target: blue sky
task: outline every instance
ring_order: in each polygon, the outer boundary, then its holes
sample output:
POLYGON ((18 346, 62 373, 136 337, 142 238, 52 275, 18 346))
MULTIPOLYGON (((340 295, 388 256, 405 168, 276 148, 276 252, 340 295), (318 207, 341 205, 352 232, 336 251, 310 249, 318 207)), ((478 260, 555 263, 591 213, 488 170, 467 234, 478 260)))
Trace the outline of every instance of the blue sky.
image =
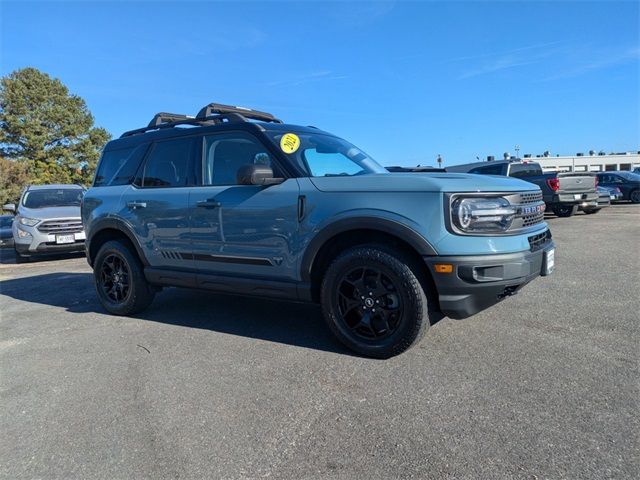
POLYGON ((350 140, 384 164, 433 164, 439 153, 449 165, 520 148, 520 153, 572 154, 590 149, 611 151, 640 150, 639 2, 630 2, 360 2, 109 2, 22 2, 1 1, 0 74, 31 65, 61 79, 73 92, 85 98, 98 124, 117 136, 125 130, 145 125, 156 111, 195 114, 200 107, 212 101, 267 110, 290 123, 315 125, 350 140))

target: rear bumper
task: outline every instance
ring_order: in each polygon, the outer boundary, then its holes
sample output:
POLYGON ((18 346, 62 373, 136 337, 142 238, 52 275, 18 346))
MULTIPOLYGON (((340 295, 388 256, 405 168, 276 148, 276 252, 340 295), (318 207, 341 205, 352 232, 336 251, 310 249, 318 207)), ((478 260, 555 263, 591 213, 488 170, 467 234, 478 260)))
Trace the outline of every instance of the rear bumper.
POLYGON ((590 202, 597 201, 598 197, 598 192, 589 192, 587 193, 577 193, 579 194, 567 193, 555 194, 553 195, 550 203, 555 204, 560 204, 573 205, 580 204, 584 202, 590 202))
POLYGON ((455 319, 466 318, 485 309, 514 294, 538 276, 549 274, 544 269, 547 252, 555 248, 553 241, 549 240, 534 252, 526 251, 510 254, 471 256, 424 257, 435 283, 438 293, 440 308, 443 314, 455 319), (450 273, 436 273, 435 264, 452 264, 454 270, 450 273))

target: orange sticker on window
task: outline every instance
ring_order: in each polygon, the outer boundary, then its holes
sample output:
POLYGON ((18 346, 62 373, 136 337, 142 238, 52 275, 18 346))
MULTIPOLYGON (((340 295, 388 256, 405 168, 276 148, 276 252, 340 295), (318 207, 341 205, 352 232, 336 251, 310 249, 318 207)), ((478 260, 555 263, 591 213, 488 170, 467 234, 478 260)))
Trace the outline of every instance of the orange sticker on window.
POLYGON ((291 133, 285 133, 282 137, 280 141, 280 146, 283 152, 288 153, 286 154, 291 154, 297 151, 300 145, 300 141, 299 137, 295 134, 291 133))

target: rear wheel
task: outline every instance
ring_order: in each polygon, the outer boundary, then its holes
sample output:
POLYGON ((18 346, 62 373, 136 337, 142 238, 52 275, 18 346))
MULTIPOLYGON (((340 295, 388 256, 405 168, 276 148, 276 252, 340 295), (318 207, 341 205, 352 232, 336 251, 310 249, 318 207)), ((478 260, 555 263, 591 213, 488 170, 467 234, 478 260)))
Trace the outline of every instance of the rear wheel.
POLYGON ((632 203, 640 203, 640 190, 636 189, 630 193, 630 199, 632 203))
POLYGON ((559 217, 569 217, 573 215, 577 212, 578 208, 578 205, 557 205, 553 207, 553 212, 559 217))
POLYGON ((112 314, 121 315, 129 315, 141 312, 152 302, 155 292, 145 279, 142 264, 135 254, 130 251, 129 246, 118 240, 106 242, 100 249, 94 263, 94 279, 98 297, 104 308, 112 314))
POLYGON ((429 302, 421 280, 422 273, 412 260, 397 253, 388 251, 382 246, 372 245, 352 248, 337 258, 326 271, 321 288, 321 301, 325 319, 329 327, 341 342, 357 353, 378 358, 388 358, 401 353, 420 341, 430 324, 430 313, 429 302))

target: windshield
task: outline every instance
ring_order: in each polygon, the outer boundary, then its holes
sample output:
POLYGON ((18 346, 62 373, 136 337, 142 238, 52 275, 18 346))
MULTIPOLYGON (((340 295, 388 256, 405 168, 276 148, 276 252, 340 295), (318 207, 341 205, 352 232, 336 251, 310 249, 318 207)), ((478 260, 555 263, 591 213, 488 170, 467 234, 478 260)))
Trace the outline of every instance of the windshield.
POLYGON ((640 181, 640 175, 632 172, 624 171, 615 172, 619 175, 629 181, 640 181))
POLYGON ((13 220, 13 216, 3 216, 1 217, 0 218, 0 227, 10 227, 12 224, 13 220))
POLYGON ((329 135, 317 133, 293 133, 267 132, 274 142, 287 156, 312 177, 341 176, 347 176, 367 174, 387 174, 388 171, 365 153, 345 140, 329 135))
POLYGON ((27 208, 41 208, 67 206, 79 206, 83 195, 83 190, 77 188, 75 189, 62 189, 57 189, 35 190, 26 192, 22 201, 23 206, 27 208))

